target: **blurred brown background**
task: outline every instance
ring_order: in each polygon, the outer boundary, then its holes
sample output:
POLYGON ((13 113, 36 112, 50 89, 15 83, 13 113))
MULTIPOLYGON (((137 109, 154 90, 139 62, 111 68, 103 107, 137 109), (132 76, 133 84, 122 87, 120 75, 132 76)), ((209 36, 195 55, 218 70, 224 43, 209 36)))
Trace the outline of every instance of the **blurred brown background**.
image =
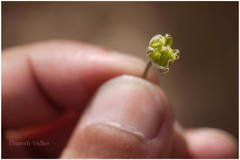
POLYGON ((234 135, 238 138, 238 2, 116 2, 60 2, 2 2, 2 49, 35 41, 51 39, 67 39, 81 41, 95 44, 137 56, 146 59, 145 51, 149 40, 153 35, 158 34, 170 33, 174 38, 173 47, 181 50, 181 58, 170 68, 170 72, 167 75, 159 74, 159 82, 161 87, 166 93, 171 103, 177 119, 186 127, 194 127, 205 126, 221 128, 226 130, 234 135))

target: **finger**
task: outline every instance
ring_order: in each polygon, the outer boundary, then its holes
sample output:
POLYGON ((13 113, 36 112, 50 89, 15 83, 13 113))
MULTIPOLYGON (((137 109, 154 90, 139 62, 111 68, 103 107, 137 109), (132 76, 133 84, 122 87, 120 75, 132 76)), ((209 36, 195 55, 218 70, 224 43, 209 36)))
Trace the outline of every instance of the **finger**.
POLYGON ((238 152, 236 140, 229 134, 224 131, 216 129, 210 128, 203 128, 201 129, 193 129, 186 131, 185 138, 188 146, 188 150, 191 157, 194 158, 217 158, 215 159, 222 158, 237 158, 238 156, 238 152))
MULTIPOLYGON (((85 45, 77 42, 59 41, 48 41, 9 49, 4 52, 2 62, 2 71, 3 125, 4 128, 17 128, 35 125, 44 123, 56 118, 62 110, 71 109, 82 111, 94 92, 101 83, 115 76, 123 74, 129 74, 137 76, 140 76, 144 69, 145 65, 143 61, 133 57, 110 51, 93 46, 85 45)), ((153 80, 153 73, 148 76, 153 80)))
POLYGON ((184 130, 180 124, 176 121, 175 122, 173 128, 173 141, 172 145, 171 158, 190 158, 189 153, 187 149, 187 146, 186 141, 184 135, 184 130))
POLYGON ((97 92, 76 128, 69 142, 62 155, 62 158, 154 158, 169 157, 172 149, 173 129, 172 128, 173 119, 172 114, 165 96, 159 88, 144 80, 130 76, 121 76, 105 83, 97 92))

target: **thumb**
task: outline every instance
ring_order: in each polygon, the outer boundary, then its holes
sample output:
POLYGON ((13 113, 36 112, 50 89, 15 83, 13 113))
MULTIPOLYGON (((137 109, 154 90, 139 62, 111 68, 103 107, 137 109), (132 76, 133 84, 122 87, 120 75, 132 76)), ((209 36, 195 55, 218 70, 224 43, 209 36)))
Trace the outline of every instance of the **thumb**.
POLYGON ((68 144, 64 150, 61 158, 155 158, 168 157, 171 152, 173 139, 173 120, 168 103, 164 95, 160 89, 145 80, 130 76, 121 76, 107 82, 99 89, 77 126, 68 144))

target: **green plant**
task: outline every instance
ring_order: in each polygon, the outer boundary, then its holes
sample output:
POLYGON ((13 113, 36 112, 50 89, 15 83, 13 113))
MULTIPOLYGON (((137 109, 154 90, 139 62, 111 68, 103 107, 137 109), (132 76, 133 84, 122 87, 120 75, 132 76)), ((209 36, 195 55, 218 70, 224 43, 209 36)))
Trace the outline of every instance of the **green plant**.
POLYGON ((173 38, 168 34, 163 35, 165 36, 160 35, 156 35, 150 40, 149 45, 147 49, 148 62, 143 74, 142 78, 146 78, 149 68, 152 66, 157 69, 161 72, 163 73, 167 73, 169 70, 169 66, 180 57, 180 51, 177 49, 172 49, 171 47, 173 40, 173 38))

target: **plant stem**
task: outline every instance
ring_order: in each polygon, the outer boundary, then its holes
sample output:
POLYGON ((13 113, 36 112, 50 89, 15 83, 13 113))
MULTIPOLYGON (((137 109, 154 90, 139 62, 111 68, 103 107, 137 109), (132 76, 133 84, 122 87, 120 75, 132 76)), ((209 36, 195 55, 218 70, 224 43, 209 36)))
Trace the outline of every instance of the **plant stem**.
POLYGON ((143 74, 142 77, 144 79, 146 79, 147 75, 148 72, 152 64, 150 59, 148 59, 148 61, 143 74))

